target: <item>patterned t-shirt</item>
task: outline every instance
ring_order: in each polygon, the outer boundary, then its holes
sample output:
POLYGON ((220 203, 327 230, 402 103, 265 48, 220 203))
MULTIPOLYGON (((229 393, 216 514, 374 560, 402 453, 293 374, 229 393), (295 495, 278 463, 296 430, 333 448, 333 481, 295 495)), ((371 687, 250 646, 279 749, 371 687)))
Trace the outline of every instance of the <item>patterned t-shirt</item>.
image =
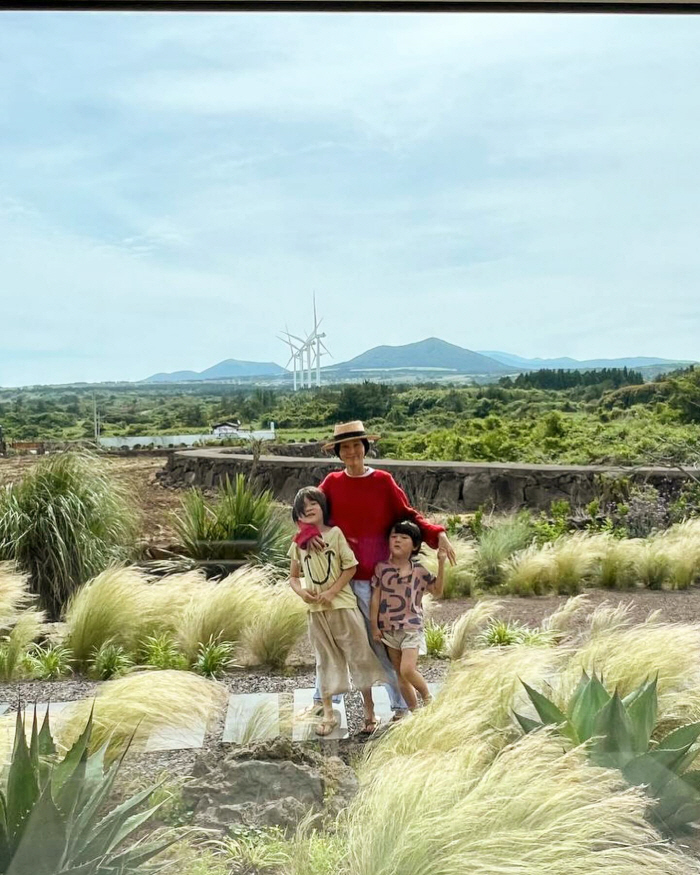
POLYGON ((433 592, 436 578, 414 559, 411 573, 401 577, 398 568, 389 562, 381 562, 377 564, 371 582, 372 588, 379 588, 381 593, 378 617, 379 630, 423 629, 422 597, 425 591, 433 592))
MULTIPOLYGON (((302 587, 315 593, 319 593, 333 585, 344 570, 357 566, 357 561, 342 532, 338 527, 333 527, 321 535, 325 543, 325 549, 318 551, 308 551, 299 547, 296 543, 292 542, 287 555, 298 562, 303 576, 302 587)), ((348 583, 336 596, 329 606, 314 604, 307 605, 310 612, 357 607, 357 599, 348 583)))

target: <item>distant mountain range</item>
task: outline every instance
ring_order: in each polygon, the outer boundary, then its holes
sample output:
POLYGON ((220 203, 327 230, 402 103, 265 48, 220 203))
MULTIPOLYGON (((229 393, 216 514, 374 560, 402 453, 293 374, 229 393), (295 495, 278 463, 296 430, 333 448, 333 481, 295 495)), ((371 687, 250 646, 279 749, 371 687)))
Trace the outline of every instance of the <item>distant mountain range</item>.
POLYGON ((287 370, 273 362, 256 362, 227 359, 201 372, 189 371, 179 371, 168 373, 160 373, 150 376, 143 382, 176 382, 227 379, 241 377, 266 376, 281 376, 287 374, 287 370))
POLYGON ((547 359, 541 358, 530 359, 499 351, 480 351, 481 355, 489 357, 506 365, 525 370, 552 369, 572 369, 622 368, 626 367, 636 369, 659 365, 675 365, 689 364, 693 362, 650 357, 628 357, 609 359, 578 360, 568 357, 547 359))
POLYGON ((434 337, 419 342, 398 346, 378 346, 363 353, 350 360, 324 369, 328 373, 355 371, 418 370, 432 370, 453 372, 457 374, 502 375, 513 373, 513 367, 482 354, 463 348, 434 337))
MULTIPOLYGON (((371 376, 386 373, 396 376, 398 372, 434 372, 437 378, 451 375, 497 376, 541 369, 564 369, 627 368, 642 369, 647 377, 691 362, 652 357, 628 357, 608 359, 577 360, 569 357, 545 359, 539 358, 530 359, 500 351, 473 351, 433 337, 418 342, 399 346, 377 346, 345 362, 324 366, 322 370, 326 378, 346 379, 363 375, 371 376)), ((290 371, 273 362, 256 362, 227 359, 201 372, 183 371, 153 374, 143 382, 156 383, 215 380, 262 377, 268 378, 291 377, 290 371)))

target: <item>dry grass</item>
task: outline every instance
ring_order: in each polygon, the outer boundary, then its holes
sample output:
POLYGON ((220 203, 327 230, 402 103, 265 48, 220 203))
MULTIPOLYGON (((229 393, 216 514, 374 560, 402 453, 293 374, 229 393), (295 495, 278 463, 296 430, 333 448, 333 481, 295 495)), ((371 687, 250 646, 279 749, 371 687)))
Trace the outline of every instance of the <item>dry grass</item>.
POLYGON ((265 611, 259 611, 252 617, 243 630, 241 640, 244 649, 254 663, 267 665, 273 668, 279 668, 284 665, 291 651, 304 633, 306 626, 307 609, 301 599, 284 583, 268 588, 265 611))
POLYGON ((474 752, 473 738, 452 752, 433 749, 394 758, 390 766, 367 764, 363 787, 348 811, 349 872, 353 875, 495 875, 523 875, 536 872, 578 875, 601 871, 609 875, 637 875, 640 871, 657 875, 687 875, 698 870, 695 862, 665 842, 644 818, 647 800, 640 788, 627 788, 617 772, 591 767, 581 749, 562 754, 561 744, 544 732, 531 735, 504 749, 484 768, 484 756, 474 752))
MULTIPOLYGON (((467 597, 471 595, 477 579, 477 550, 473 543, 457 538, 452 541, 456 556, 456 565, 446 564, 444 572, 443 598, 447 599, 461 597, 467 597)), ((426 555, 421 557, 421 562, 431 573, 436 574, 438 566, 436 551, 431 551, 426 555)))
POLYGON ((448 658, 455 660, 462 658, 472 647, 479 632, 502 608, 502 602, 490 599, 485 599, 476 603, 472 608, 461 615, 450 627, 446 637, 445 652, 448 658))
POLYGON ((11 562, 0 562, 0 628, 6 628, 15 623, 20 612, 27 608, 33 600, 32 595, 29 590, 29 575, 19 571, 16 565, 11 562))
MULTIPOLYGON (((91 749, 97 749, 108 741, 110 754, 114 756, 123 750, 133 735, 134 750, 141 750, 151 731, 163 729, 183 730, 208 723, 224 705, 229 694, 225 686, 190 673, 178 671, 140 671, 117 680, 107 682, 98 689, 94 702, 93 731, 91 738, 91 749)), ((57 742, 63 748, 69 748, 83 730, 94 701, 85 700, 68 707, 62 716, 56 730, 57 742)))

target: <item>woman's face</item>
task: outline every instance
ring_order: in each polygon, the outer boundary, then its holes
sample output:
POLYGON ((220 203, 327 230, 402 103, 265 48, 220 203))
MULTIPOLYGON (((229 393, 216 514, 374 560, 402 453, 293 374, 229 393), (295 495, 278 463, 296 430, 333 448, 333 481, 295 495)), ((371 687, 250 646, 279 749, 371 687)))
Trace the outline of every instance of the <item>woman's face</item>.
POLYGON ((341 460, 349 467, 355 465, 364 461, 365 455, 365 449, 362 440, 358 439, 341 443, 339 449, 339 455, 341 460))

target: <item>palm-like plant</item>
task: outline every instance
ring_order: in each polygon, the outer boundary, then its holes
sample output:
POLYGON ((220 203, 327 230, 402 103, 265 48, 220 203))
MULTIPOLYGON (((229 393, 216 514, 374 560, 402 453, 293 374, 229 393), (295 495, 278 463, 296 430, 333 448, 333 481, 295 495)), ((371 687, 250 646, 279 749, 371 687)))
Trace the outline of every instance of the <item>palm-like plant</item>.
POLYGON ((109 768, 105 767, 106 744, 91 756, 88 751, 92 727, 92 717, 74 744, 62 759, 58 757, 49 724, 48 710, 39 731, 35 710, 30 741, 27 745, 21 710, 17 714, 14 748, 4 790, 0 792, 0 873, 7 875, 122 875, 148 871, 148 861, 166 847, 171 841, 137 843, 125 848, 124 844, 134 832, 150 819, 159 806, 141 810, 155 787, 149 787, 105 814, 104 805, 113 786, 121 760, 115 761, 109 768))
POLYGON ((250 486, 243 475, 237 475, 233 481, 226 478, 219 488, 216 500, 210 500, 200 490, 194 489, 188 492, 183 499, 181 512, 174 517, 174 525, 178 538, 186 556, 214 566, 219 562, 223 571, 250 561, 279 566, 285 562, 291 533, 290 523, 275 504, 270 491, 258 491, 250 486))

